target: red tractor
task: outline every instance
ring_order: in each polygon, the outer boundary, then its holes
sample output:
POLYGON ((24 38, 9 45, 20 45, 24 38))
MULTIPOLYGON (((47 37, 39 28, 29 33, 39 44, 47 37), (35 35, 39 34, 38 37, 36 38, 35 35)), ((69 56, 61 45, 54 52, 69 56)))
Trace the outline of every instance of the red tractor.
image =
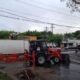
MULTIPOLYGON (((29 49, 30 52, 29 53, 31 57, 33 49, 35 52, 35 59, 36 63, 39 63, 37 64, 42 65, 46 63, 46 62, 57 63, 58 63, 63 60, 63 56, 60 52, 59 50, 54 50, 51 48, 47 46, 47 41, 45 40, 38 40, 34 41, 31 41, 30 44, 30 49, 29 47, 30 51, 29 49)), ((69 57, 69 56, 68 55, 68 57, 69 57)), ((64 58, 64 60, 65 60, 65 59, 64 58)))

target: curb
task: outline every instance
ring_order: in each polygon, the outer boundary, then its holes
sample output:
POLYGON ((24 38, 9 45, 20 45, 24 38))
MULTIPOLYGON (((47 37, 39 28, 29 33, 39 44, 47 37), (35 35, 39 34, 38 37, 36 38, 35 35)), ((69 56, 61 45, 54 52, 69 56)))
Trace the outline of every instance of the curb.
POLYGON ((64 51, 60 53, 64 54, 74 54, 76 52, 74 51, 64 51))
POLYGON ((80 61, 72 59, 71 60, 72 63, 80 64, 80 61))

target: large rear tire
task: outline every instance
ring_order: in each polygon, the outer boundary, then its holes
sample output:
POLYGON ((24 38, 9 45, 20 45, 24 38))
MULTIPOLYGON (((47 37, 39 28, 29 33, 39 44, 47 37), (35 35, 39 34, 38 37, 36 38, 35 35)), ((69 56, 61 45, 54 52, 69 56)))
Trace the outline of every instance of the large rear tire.
POLYGON ((45 56, 41 54, 39 55, 38 55, 37 59, 37 63, 40 65, 44 65, 46 61, 45 56))

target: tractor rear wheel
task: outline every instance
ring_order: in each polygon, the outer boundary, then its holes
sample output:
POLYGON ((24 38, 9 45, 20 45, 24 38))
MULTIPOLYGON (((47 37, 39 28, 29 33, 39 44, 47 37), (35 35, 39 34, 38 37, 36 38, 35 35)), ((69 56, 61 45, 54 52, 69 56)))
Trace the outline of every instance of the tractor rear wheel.
POLYGON ((37 59, 37 63, 40 65, 44 65, 46 61, 45 56, 41 54, 39 55, 38 55, 37 59))

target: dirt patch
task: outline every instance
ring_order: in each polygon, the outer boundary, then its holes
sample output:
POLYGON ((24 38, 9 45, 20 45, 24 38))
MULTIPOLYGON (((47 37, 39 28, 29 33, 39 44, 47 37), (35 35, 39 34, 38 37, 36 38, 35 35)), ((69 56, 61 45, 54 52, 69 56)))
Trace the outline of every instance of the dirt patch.
POLYGON ((41 80, 39 78, 32 70, 28 69, 27 70, 23 70, 16 74, 16 77, 20 80, 41 80))

